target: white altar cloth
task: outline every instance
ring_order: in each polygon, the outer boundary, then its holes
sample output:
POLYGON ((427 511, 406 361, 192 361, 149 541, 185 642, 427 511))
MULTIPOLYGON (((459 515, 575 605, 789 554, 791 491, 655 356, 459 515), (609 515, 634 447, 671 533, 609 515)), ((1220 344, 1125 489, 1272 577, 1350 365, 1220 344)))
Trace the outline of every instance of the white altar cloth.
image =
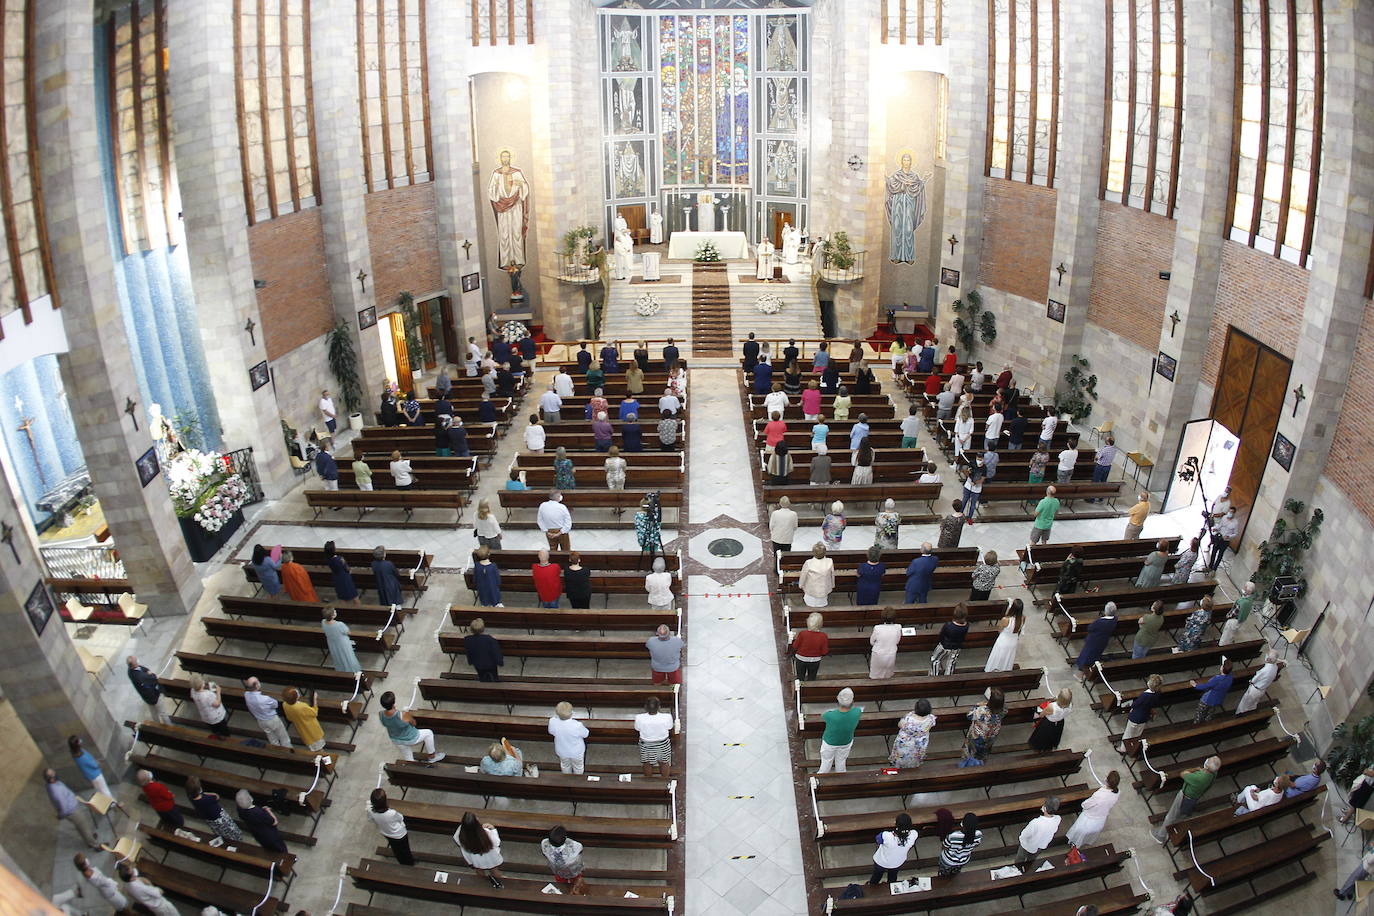
POLYGON ((704 242, 709 240, 714 243, 722 259, 731 260, 751 259, 749 245, 745 233, 737 231, 703 232, 694 231, 677 231, 672 233, 669 239, 668 259, 692 259, 698 247, 704 242))

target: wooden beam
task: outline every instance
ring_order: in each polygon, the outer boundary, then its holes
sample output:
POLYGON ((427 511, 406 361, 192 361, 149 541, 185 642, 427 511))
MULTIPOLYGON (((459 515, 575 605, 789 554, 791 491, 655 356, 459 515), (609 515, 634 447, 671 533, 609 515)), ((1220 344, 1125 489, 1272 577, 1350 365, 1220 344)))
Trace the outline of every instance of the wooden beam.
POLYGON ((996 31, 994 0, 986 0, 988 12, 988 43, 989 77, 987 81, 987 100, 984 174, 990 175, 994 146, 995 124, 995 91, 997 74, 996 31))
POLYGON ((138 164, 139 186, 136 190, 143 223, 143 235, 151 247, 152 237, 148 215, 149 204, 146 192, 148 181, 147 138, 145 134, 143 112, 143 92, 142 49, 140 38, 142 13, 140 0, 134 0, 130 7, 131 13, 130 27, 132 68, 131 83, 133 102, 135 149, 138 164))
POLYGON ((1292 176, 1295 151, 1298 66, 1297 68, 1297 15, 1296 0, 1287 0, 1286 8, 1287 24, 1287 72, 1288 82, 1284 161, 1279 211, 1276 232, 1275 256, 1280 256, 1287 230, 1292 190, 1292 176))
MULTIPOLYGON (((1175 215, 1177 199, 1181 151, 1181 141, 1184 80, 1183 5, 1183 0, 1175 0, 1174 6, 1175 10, 1175 81, 1172 147, 1170 167, 1170 182, 1166 215, 1172 219, 1175 215)), ((1231 202, 1234 207, 1234 197, 1231 202)))
POLYGON ((165 0, 154 0, 155 61, 158 129, 158 153, 167 246, 178 244, 181 238, 179 227, 179 214, 173 211, 171 190, 172 172, 170 161, 170 150, 169 121, 167 109, 168 88, 167 83, 167 58, 165 0))
POLYGON ((433 148, 430 115, 427 40, 426 0, 417 0, 419 13, 419 34, 421 86, 426 171, 430 179, 433 180, 434 168, 433 148))
POLYGON ((943 41, 942 29, 943 25, 942 17, 944 0, 935 0, 935 17, 934 30, 935 28, 934 43, 937 45, 941 45, 943 41))
MULTIPOLYGON (((38 251, 43 270, 44 285, 50 297, 53 308, 59 308, 59 292, 55 284, 51 250, 46 219, 38 149, 36 54, 26 54, 24 65, 24 96, 27 155, 32 206, 37 235, 38 251)), ((24 47, 31 49, 36 47, 36 16, 37 2, 27 2, 24 15, 24 47)), ((26 321, 30 318, 26 302, 24 306, 26 321)))
POLYGON ((242 0, 233 0, 233 30, 236 107, 238 125, 241 173, 245 203, 247 225, 253 225, 256 220, 255 203, 252 190, 248 148, 247 116, 243 85, 244 74, 242 50, 242 0))
POLYGON ((1057 165, 1057 148, 1060 101, 1060 0, 1052 0, 1052 72, 1051 119, 1049 131, 1049 148, 1047 184, 1050 188, 1054 186, 1057 165))
POLYGON ((888 44, 889 17, 888 0, 880 0, 880 20, 881 24, 880 31, 880 42, 884 44, 888 44))
MULTIPOLYGON (((122 248, 126 255, 132 252, 128 242, 129 226, 125 198, 125 185, 123 173, 123 159, 118 114, 117 15, 111 15, 107 21, 105 28, 106 53, 109 60, 107 82, 107 108, 110 125, 116 205, 122 248)), ((12 238, 12 205, 7 201, 0 201, 6 219, 5 230, 7 239, 12 238)), ((0 125, 0 144, 4 144, 3 125, 0 125)), ((7 170, 8 156, 0 156, 5 162, 0 165, 7 170)), ((0 24, 0 42, 3 42, 3 24, 0 24)), ((8 194, 8 179, 4 178, 5 189, 8 194)), ((11 262, 16 257, 11 246, 11 262)))
POLYGON ((507 27, 508 35, 508 45, 515 45, 515 21, 514 4, 515 0, 506 0, 507 27))
POLYGON ((379 69, 379 89, 385 176, 387 188, 391 189, 395 186, 392 160, 390 112, 388 98, 386 38, 384 24, 384 16, 385 0, 378 0, 375 27, 379 69))
MULTIPOLYGON (((12 176, 10 172, 9 139, 9 125, 7 117, 0 117, 0 174, 0 210, 3 214, 3 222, 11 275, 17 307, 22 312, 25 324, 32 322, 32 317, 23 267, 21 250, 17 234, 13 200, 12 176)), ((5 27, 9 17, 0 15, 0 49, 5 46, 7 37, 5 27)), ((0 104, 8 108, 7 93, 0 89, 0 104)), ((25 54, 26 69, 35 55, 25 54)), ((29 4, 30 14, 34 4, 29 4)), ((113 43, 113 31, 109 40, 113 43)))
MULTIPOLYGON (((1267 0, 1258 4, 1261 24, 1261 72, 1263 76, 1260 88, 1261 96, 1260 133, 1254 191, 1254 201, 1250 223, 1248 244, 1253 248, 1259 234, 1267 169, 1267 153, 1269 140, 1270 98, 1269 74, 1271 45, 1270 40, 1270 20, 1267 0)), ((1238 84, 1237 89, 1243 88, 1238 84)))
POLYGON ((1161 17, 1159 0, 1149 0, 1152 8, 1151 91, 1150 137, 1144 197, 1144 210, 1151 212, 1156 180, 1160 102, 1161 68, 1161 42, 1160 35, 1161 17))
POLYGON ((1234 223, 1238 192, 1240 143, 1242 119, 1243 73, 1243 0, 1233 0, 1234 43, 1232 148, 1229 184, 1228 204, 1222 229, 1223 238, 1229 238, 1234 223))
POLYGON ((526 0, 527 44, 535 44, 535 13, 533 0, 526 0))
POLYGON ((1031 55, 1030 66, 1031 82, 1029 94, 1026 183, 1031 184, 1034 178, 1034 164, 1035 144, 1038 104, 1038 74, 1039 70, 1038 35, 1039 0, 1030 0, 1030 41, 1031 55))
POLYGON ((907 29, 906 25, 907 9, 907 0, 899 0, 899 43, 905 45, 907 38, 907 29))
POLYGON ((1136 9, 1137 0, 1125 0, 1129 9, 1128 30, 1129 63, 1128 76, 1128 129, 1126 137, 1123 182, 1123 202, 1128 206, 1133 181, 1134 147, 1136 127, 1138 49, 1137 43, 1138 39, 1136 9))
POLYGON ((280 0, 279 15, 279 58, 281 62, 281 78, 286 154, 288 165, 288 173, 293 213, 301 210, 301 197, 296 162, 294 119, 292 113, 289 60, 290 52, 290 38, 288 24, 290 0, 280 0))
POLYGON ((497 0, 489 0, 488 5, 489 45, 493 46, 497 45, 497 0))
POLYGON ((1100 165, 1100 182, 1099 199, 1104 199, 1108 190, 1113 126, 1114 88, 1114 48, 1115 26, 1113 0, 1104 0, 1106 29, 1104 109, 1103 128, 1103 153, 1100 165))
POLYGON ((355 27, 357 51, 358 94, 365 186, 365 193, 372 192, 372 171, 368 105, 365 74, 367 61, 365 47, 365 0, 355 0, 355 27))
MULTIPOLYGON (((916 24, 917 45, 924 45, 925 41, 925 0, 917 0, 916 24)), ((939 0, 934 0, 937 4, 939 0)))
POLYGON ((1310 257, 1317 204, 1322 148, 1322 136, 1324 112, 1324 27, 1322 6, 1320 2, 1313 4, 1314 18, 1313 28, 1314 44, 1314 96, 1312 142, 1312 154, 1304 232, 1300 257, 1300 265, 1306 268, 1310 257))
POLYGON ((1007 144, 1004 165, 1004 174, 1009 179, 1013 179, 1015 116, 1016 72, 1017 57, 1016 48, 1016 10, 1017 0, 1009 0, 1008 5, 1008 79, 1007 118, 1007 144))
POLYGON ((402 82, 401 93, 402 121, 406 174, 410 185, 415 183, 415 172, 410 107, 410 86, 408 75, 406 0, 397 0, 398 5, 397 16, 398 28, 399 66, 402 82))
POLYGON ((470 17, 471 25, 471 41, 474 48, 480 44, 480 4, 479 0, 472 0, 470 17))
MULTIPOLYGON (((275 218, 280 215, 275 186, 275 171, 271 147, 266 63, 266 9, 265 0, 257 0, 257 20, 259 115, 263 153, 264 170, 270 217, 275 218)), ((289 125, 289 112, 286 119, 289 125)))
POLYGON ((310 0, 302 0, 302 32, 307 134, 312 193, 316 207, 320 204, 320 183, 315 125, 315 115, 313 103, 313 78, 312 65, 310 0))

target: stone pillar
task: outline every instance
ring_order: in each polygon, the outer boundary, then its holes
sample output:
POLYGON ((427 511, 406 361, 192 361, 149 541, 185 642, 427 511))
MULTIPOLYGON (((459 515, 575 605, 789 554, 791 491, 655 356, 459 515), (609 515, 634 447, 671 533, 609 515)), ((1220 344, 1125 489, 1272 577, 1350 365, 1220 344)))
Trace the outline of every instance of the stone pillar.
MULTIPOLYGON (((102 208, 91 204, 104 196, 98 138, 91 2, 37 5, 34 45, 27 49, 36 65, 37 142, 54 274, 69 351, 58 359, 71 412, 80 418, 82 447, 95 490, 137 596, 157 616, 183 614, 197 602, 202 588, 189 559, 163 478, 141 487, 134 462, 152 443, 147 429, 134 430, 133 420, 124 413, 125 400, 139 394, 116 289, 107 222, 102 208)), ((0 515, 15 525, 18 560, 0 548, 0 613, 7 623, 4 647, 0 649, 0 686, 40 748, 55 766, 71 760, 64 747, 66 735, 86 731, 95 749, 106 755, 119 738, 97 691, 92 688, 56 614, 39 638, 25 618, 23 603, 44 573, 32 538, 9 489, 0 486, 0 515)))
POLYGON ((1062 96, 1060 106, 1061 133, 1055 174, 1056 202, 1055 243, 1052 252, 1049 297, 1066 303, 1066 321, 1058 326, 1059 338, 1056 348, 1052 332, 1041 379, 1047 395, 1058 387, 1075 354, 1081 354, 1093 273, 1100 206, 1099 195, 1104 107, 1106 25, 1101 4, 1090 0, 1066 0, 1062 3, 1060 28, 1062 96), (1068 268, 1062 279, 1054 268, 1061 264, 1068 268))
MULTIPOLYGON (((1233 9, 1223 4, 1202 4, 1187 8, 1184 117, 1186 124, 1178 177, 1175 242, 1168 293, 1158 349, 1177 360, 1174 383, 1156 375, 1139 450, 1152 456, 1158 468, 1171 472, 1183 426, 1194 417, 1194 401, 1201 378, 1203 358, 1211 328, 1225 235, 1218 228, 1229 225, 1229 173, 1231 164, 1235 43, 1233 9), (1169 316, 1177 313, 1180 318, 1176 329, 1169 316)), ((1156 477, 1165 486, 1168 478, 1156 477)))
POLYGON ((247 370, 267 357, 249 252, 239 151, 235 89, 232 3, 174 3, 168 5, 169 95, 189 266, 195 288, 202 342, 212 357, 206 361, 216 399, 225 448, 252 446, 261 483, 267 498, 280 498, 291 486, 293 477, 283 445, 276 401, 270 385, 253 392, 247 370), (250 319, 258 329, 251 338, 245 327, 250 319))
POLYGON ((357 5, 351 0, 314 0, 310 3, 314 124, 326 271, 337 322, 347 325, 357 354, 364 415, 369 415, 374 393, 380 389, 386 375, 378 333, 359 333, 358 311, 376 304, 379 313, 393 311, 396 303, 376 303, 373 284, 367 283, 366 292, 355 278, 359 270, 372 274, 365 199, 367 190, 363 166, 358 88, 356 25, 357 5))
POLYGON ((953 340, 955 314, 949 305, 965 291, 977 288, 982 247, 986 157, 988 67, 988 19, 984 5, 977 3, 954 3, 945 5, 946 44, 952 64, 947 78, 946 157, 944 164, 944 239, 939 240, 940 266, 960 271, 960 288, 939 286, 939 308, 932 328, 941 340, 953 340), (952 252, 947 239, 951 234, 959 240, 952 252))
MULTIPOLYGON (((486 331, 482 294, 461 295, 461 276, 481 269, 482 259, 477 207, 488 205, 476 199, 472 155, 472 116, 467 59, 469 43, 460 37, 471 34, 467 3, 431 3, 426 6, 427 49, 431 131, 435 153, 431 171, 435 184, 437 236, 443 280, 454 306, 455 317, 460 321, 462 341, 471 335, 481 340, 486 331)), ((485 277, 487 283, 503 281, 503 277, 485 277)))

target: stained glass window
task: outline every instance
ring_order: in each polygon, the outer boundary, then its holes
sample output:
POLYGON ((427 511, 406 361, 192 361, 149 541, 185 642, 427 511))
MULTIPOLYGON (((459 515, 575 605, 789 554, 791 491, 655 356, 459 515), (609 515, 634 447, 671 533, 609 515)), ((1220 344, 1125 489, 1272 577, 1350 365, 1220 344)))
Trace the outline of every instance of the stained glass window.
POLYGON ((987 175, 1053 186, 1059 138, 1060 47, 1058 3, 1047 0, 989 0, 989 65, 992 77, 989 81, 988 118, 992 129, 988 132, 987 175))
MULTIPOLYGON (((659 40, 660 114, 662 125, 663 184, 747 184, 750 180, 750 16, 724 15, 662 16, 658 18, 659 40)), ((795 34, 780 34, 776 46, 769 45, 771 54, 796 56, 795 34)))
POLYGON ((357 0, 358 28, 359 79, 365 180, 370 191, 429 180, 430 174, 430 131, 427 117, 425 15, 425 0, 357 0))

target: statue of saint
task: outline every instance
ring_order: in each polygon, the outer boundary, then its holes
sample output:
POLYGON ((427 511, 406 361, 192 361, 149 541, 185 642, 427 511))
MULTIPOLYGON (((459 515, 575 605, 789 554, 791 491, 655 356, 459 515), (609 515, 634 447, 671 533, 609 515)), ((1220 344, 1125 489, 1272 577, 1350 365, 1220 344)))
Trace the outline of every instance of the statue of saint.
POLYGON ((529 220, 528 200, 530 193, 530 186, 522 171, 511 164, 512 156, 510 149, 501 149, 499 156, 500 166, 492 172, 488 187, 488 195, 495 217, 497 230, 499 262, 503 269, 512 264, 522 268, 526 264, 525 243, 529 220))
POLYGON ((663 240, 663 216, 655 209, 649 218, 650 236, 650 244, 662 244, 663 240))
POLYGON ((926 180, 912 170, 912 158, 910 154, 903 154, 900 160, 900 168, 886 179, 886 212, 891 231, 890 260, 895 263, 915 263, 915 232, 924 220, 927 210, 925 195, 926 180))
POLYGON ((628 19, 622 18, 618 26, 612 29, 611 38, 613 53, 612 69, 617 70, 633 70, 637 68, 633 53, 634 44, 637 37, 637 30, 628 19))
POLYGON ((617 195, 621 197, 637 196, 643 193, 644 171, 637 152, 629 142, 623 144, 616 153, 615 168, 617 195))

